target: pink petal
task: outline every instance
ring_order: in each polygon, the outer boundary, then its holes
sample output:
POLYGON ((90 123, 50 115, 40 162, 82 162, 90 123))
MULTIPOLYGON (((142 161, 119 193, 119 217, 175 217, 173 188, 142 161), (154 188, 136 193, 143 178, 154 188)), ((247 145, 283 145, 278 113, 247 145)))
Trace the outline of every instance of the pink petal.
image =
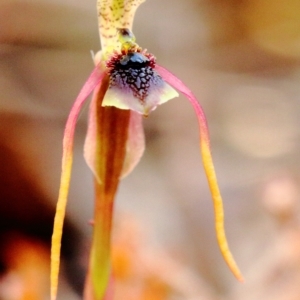
POLYGON ((100 90, 101 86, 102 85, 98 85, 94 91, 92 100, 90 104, 88 118, 88 128, 84 146, 84 157, 87 164, 93 173, 95 177, 99 184, 102 182, 102 181, 96 167, 97 153, 97 143, 101 142, 97 139, 97 112, 98 94, 100 90))
POLYGON ((156 69, 163 79, 186 96, 192 105, 196 113, 198 121, 200 133, 200 148, 201 150, 203 163, 211 193, 215 212, 215 223, 218 243, 224 259, 232 272, 238 280, 243 281, 242 275, 230 251, 228 246, 224 228, 224 215, 222 199, 220 193, 215 172, 211 154, 208 128, 206 118, 202 108, 193 94, 184 84, 181 80, 161 66, 156 65, 156 69))
POLYGON ((51 300, 55 300, 57 296, 58 279, 60 259, 60 254, 62 231, 66 207, 69 188, 72 164, 73 156, 73 152, 72 154, 74 135, 76 122, 82 107, 85 101, 88 96, 102 80, 105 74, 100 69, 99 65, 97 65, 87 80, 80 92, 73 105, 66 124, 63 141, 63 151, 62 166, 60 187, 59 192, 59 196, 57 204, 52 238, 51 253, 51 300))
POLYGON ((121 177, 122 178, 126 176, 133 170, 140 160, 143 154, 145 147, 145 139, 144 135, 142 115, 133 111, 130 112, 130 117, 128 133, 128 138, 126 146, 126 154, 122 172, 121 177))
MULTIPOLYGON (((131 110, 128 132, 128 139, 126 145, 126 154, 123 168, 121 178, 123 178, 129 174, 134 168, 138 163, 143 154, 145 147, 145 142, 143 126, 142 121, 142 115, 139 114, 131 110)), ((89 167, 92 171, 95 177, 99 184, 103 182, 103 178, 100 178, 97 165, 97 146, 101 142, 98 137, 97 141, 97 113, 96 108, 99 100, 97 96, 99 92, 100 87, 98 86, 94 93, 92 101, 90 105, 88 127, 88 129, 84 147, 84 156, 87 163, 89 167)))

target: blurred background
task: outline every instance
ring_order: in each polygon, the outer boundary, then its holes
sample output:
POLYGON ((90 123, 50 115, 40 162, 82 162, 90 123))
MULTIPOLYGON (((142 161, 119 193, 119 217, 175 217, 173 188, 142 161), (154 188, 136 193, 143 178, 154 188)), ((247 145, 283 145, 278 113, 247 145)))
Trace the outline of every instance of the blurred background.
MULTIPOLYGON (((187 100, 180 97, 160 107, 144 121, 147 143, 146 152, 137 168, 122 183, 117 197, 113 246, 113 263, 116 269, 116 300, 261 300, 298 300, 300 296, 300 222, 299 218, 300 148, 300 14, 300 2, 296 0, 277 1, 263 0, 147 0, 138 10, 134 24, 134 32, 140 46, 146 48, 158 58, 158 62, 181 78, 194 92, 206 112, 209 124, 214 162, 224 202, 226 229, 230 247, 246 279, 242 285, 234 279, 222 259, 216 242, 213 219, 213 210, 199 151, 197 122, 193 111, 187 100)), ((98 35, 95 1, 55 0, 0 0, 0 300, 31 300, 48 299, 49 248, 55 205, 58 193, 64 124, 73 101, 93 67, 90 51, 98 51, 100 47, 98 35)), ((86 108, 77 126, 74 166, 63 245, 64 262, 59 292, 61 299, 80 300, 92 228, 87 223, 92 218, 93 198, 92 176, 85 164, 82 153, 86 127, 86 108)))

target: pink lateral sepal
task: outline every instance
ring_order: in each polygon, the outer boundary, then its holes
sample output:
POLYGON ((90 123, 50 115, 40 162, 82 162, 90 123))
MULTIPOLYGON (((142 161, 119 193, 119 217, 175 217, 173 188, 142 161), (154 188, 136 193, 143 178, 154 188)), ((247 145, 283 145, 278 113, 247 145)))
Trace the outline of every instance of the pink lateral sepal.
POLYGON ((155 68, 165 81, 187 97, 187 98, 191 103, 196 113, 199 124, 201 130, 201 134, 203 134, 202 138, 205 138, 208 143, 209 143, 209 139, 207 121, 203 110, 196 98, 191 91, 180 79, 170 72, 161 66, 160 66, 156 64, 155 68))
POLYGON ((63 152, 62 165, 61 178, 58 201, 57 204, 52 238, 51 251, 51 300, 55 300, 57 296, 58 279, 60 260, 60 254, 63 223, 65 215, 68 194, 70 181, 73 157, 73 149, 74 135, 76 123, 82 107, 89 95, 102 80, 105 74, 100 68, 100 64, 95 67, 95 68, 83 86, 70 111, 65 128, 63 142, 63 152))
POLYGON ((164 68, 156 64, 156 70, 166 82, 185 95, 192 105, 195 111, 199 125, 200 137, 200 146, 203 163, 205 171, 212 197, 215 214, 215 223, 217 239, 221 252, 225 261, 234 275, 239 281, 243 281, 243 277, 229 249, 225 233, 224 224, 224 215, 222 199, 218 185, 213 163, 211 154, 208 128, 206 118, 203 109, 193 94, 183 82, 170 72, 164 68))

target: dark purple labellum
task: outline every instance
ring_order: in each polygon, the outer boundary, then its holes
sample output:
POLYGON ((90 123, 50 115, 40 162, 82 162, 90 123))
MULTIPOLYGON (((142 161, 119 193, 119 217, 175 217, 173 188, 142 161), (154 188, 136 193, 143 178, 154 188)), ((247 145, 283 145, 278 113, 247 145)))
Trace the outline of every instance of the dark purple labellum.
POLYGON ((150 93, 152 88, 158 88, 163 87, 164 83, 162 79, 154 69, 155 65, 155 58, 150 54, 142 52, 138 49, 137 51, 133 51, 126 53, 116 54, 111 58, 107 64, 108 69, 109 67, 110 81, 110 87, 116 87, 125 91, 130 90, 134 96, 142 103, 144 103, 145 99, 150 93))

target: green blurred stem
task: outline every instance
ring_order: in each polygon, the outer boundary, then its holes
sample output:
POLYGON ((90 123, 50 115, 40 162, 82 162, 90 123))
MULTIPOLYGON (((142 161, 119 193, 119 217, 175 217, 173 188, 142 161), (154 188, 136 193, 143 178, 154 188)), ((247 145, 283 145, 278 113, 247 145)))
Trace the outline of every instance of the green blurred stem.
POLYGON ((118 186, 121 172, 123 167, 126 151, 126 146, 130 114, 129 110, 122 110, 112 107, 102 107, 101 105, 108 83, 106 78, 101 87, 94 96, 97 97, 97 133, 96 166, 97 172, 101 180, 101 184, 95 180, 95 199, 94 228, 92 246, 90 257, 89 272, 86 282, 84 300, 108 300, 105 294, 111 274, 110 257, 111 232, 112 226, 114 201, 118 186))

